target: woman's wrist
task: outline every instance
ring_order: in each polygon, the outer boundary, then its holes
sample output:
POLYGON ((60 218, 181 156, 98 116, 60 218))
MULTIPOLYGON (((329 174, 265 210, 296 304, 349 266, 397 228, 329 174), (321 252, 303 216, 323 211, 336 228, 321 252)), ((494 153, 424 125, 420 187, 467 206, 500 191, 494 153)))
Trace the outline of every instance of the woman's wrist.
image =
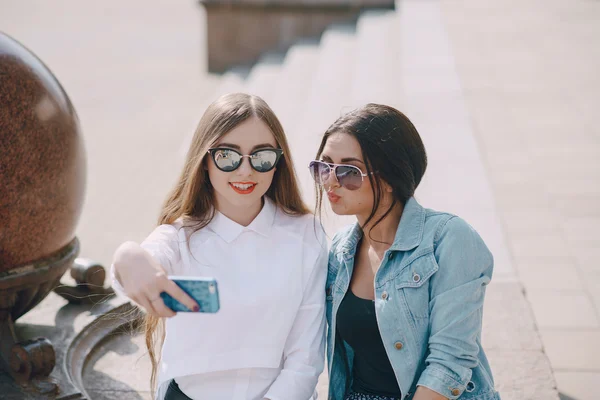
POLYGON ((113 262, 116 280, 123 285, 123 278, 128 276, 128 271, 142 265, 152 264, 150 259, 151 257, 138 243, 132 242, 124 242, 115 252, 113 262))

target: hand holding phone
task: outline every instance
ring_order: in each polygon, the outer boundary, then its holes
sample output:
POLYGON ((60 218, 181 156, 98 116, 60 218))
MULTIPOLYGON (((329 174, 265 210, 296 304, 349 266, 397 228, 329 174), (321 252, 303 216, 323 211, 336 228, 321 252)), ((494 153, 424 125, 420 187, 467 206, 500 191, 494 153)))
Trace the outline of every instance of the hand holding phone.
POLYGON ((114 256, 113 265, 116 280, 121 284, 124 294, 130 299, 145 310, 149 315, 160 318, 171 318, 177 314, 166 306, 160 295, 161 292, 167 292, 181 303, 186 305, 186 309, 199 310, 199 305, 165 274, 165 270, 152 255, 138 244, 133 242, 125 242, 116 251, 114 256))
MULTIPOLYGON (((220 307, 218 288, 216 280, 213 278, 181 276, 169 276, 168 278, 176 284, 189 296, 197 302, 200 308, 198 312, 211 313, 215 313, 219 311, 220 307)), ((193 312, 184 305, 165 292, 160 295, 166 306, 175 312, 193 312)))

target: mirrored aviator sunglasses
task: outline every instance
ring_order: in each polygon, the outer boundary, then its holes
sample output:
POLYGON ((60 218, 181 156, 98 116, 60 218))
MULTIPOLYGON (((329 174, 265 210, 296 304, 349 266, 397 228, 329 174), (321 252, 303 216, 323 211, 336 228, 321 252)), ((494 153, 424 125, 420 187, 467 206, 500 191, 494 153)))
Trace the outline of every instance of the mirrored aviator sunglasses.
POLYGON ((255 151, 248 155, 244 155, 237 151, 229 148, 213 148, 208 150, 208 153, 211 154, 214 163, 218 169, 224 172, 233 172, 241 166, 243 158, 248 157, 251 165, 253 169, 260 173, 265 173, 271 171, 277 164, 284 151, 280 149, 263 149, 255 151))
POLYGON ((324 185, 330 178, 332 169, 339 184, 343 187, 349 190, 358 190, 362 185, 364 178, 370 174, 364 174, 358 167, 350 165, 328 163, 321 161, 315 161, 310 162, 309 167, 310 173, 317 184, 324 185))

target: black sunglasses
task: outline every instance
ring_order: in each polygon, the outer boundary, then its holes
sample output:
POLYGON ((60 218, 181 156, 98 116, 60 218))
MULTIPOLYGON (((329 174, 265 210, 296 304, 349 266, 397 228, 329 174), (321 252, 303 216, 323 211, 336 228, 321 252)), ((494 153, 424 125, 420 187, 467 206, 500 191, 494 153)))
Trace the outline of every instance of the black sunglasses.
POLYGON ((263 173, 269 172, 275 167, 284 151, 280 149, 265 149, 257 150, 248 155, 244 155, 237 151, 229 148, 213 148, 208 150, 211 155, 214 162, 218 169, 225 172, 230 172, 239 168, 244 157, 248 157, 252 168, 258 172, 263 173))
POLYGON ((373 172, 365 174, 358 167, 351 165, 329 163, 315 160, 310 162, 309 167, 312 176, 317 184, 324 185, 330 177, 333 170, 333 172, 339 184, 343 187, 349 190, 358 190, 362 185, 364 178, 373 172))

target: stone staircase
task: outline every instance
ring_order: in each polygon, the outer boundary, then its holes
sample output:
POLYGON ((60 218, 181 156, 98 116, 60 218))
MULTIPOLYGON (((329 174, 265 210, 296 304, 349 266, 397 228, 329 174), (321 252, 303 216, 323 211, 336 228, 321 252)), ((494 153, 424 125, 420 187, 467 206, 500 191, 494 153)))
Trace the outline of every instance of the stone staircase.
MULTIPOLYGON (((224 74, 213 98, 232 92, 244 92, 259 95, 267 101, 281 121, 287 133, 304 198, 310 205, 314 204, 314 188, 306 166, 314 157, 324 131, 340 115, 368 102, 384 103, 400 109, 414 122, 424 140, 429 158, 428 170, 416 196, 424 206, 454 213, 461 216, 478 230, 494 254, 496 263, 493 282, 487 295, 484 325, 484 345, 491 361, 497 384, 503 399, 558 399, 554 379, 527 301, 513 267, 486 170, 471 123, 437 1, 404 0, 397 3, 396 10, 375 10, 363 12, 355 24, 339 24, 330 26, 318 40, 301 40, 284 53, 267 53, 251 68, 233 68, 224 74)), ((324 205, 324 225, 330 238, 342 226, 353 222, 353 218, 336 216, 324 205)), ((326 398, 327 379, 324 373, 319 386, 320 398, 326 398)), ((182 152, 187 151, 191 136, 182 145, 182 152)))
MULTIPOLYGON (((363 12, 356 24, 336 24, 328 28, 319 40, 303 40, 294 45, 285 53, 265 53, 252 68, 241 67, 229 69, 223 76, 211 100, 225 93, 244 92, 259 95, 272 107, 286 130, 305 199, 311 204, 314 196, 312 181, 306 167, 315 154, 322 134, 337 117, 368 102, 377 102, 391 105, 406 113, 414 122, 426 143, 429 156, 429 169, 416 195, 427 206, 457 213, 472 223, 489 243, 502 267, 495 272, 510 279, 512 268, 496 215, 496 208, 468 119, 448 45, 444 39, 442 21, 415 0, 397 4, 397 10, 375 10, 363 12)), ((330 234, 352 219, 327 216, 326 224, 330 234)), ((190 134, 182 145, 182 153, 186 152, 191 138, 190 134)))

